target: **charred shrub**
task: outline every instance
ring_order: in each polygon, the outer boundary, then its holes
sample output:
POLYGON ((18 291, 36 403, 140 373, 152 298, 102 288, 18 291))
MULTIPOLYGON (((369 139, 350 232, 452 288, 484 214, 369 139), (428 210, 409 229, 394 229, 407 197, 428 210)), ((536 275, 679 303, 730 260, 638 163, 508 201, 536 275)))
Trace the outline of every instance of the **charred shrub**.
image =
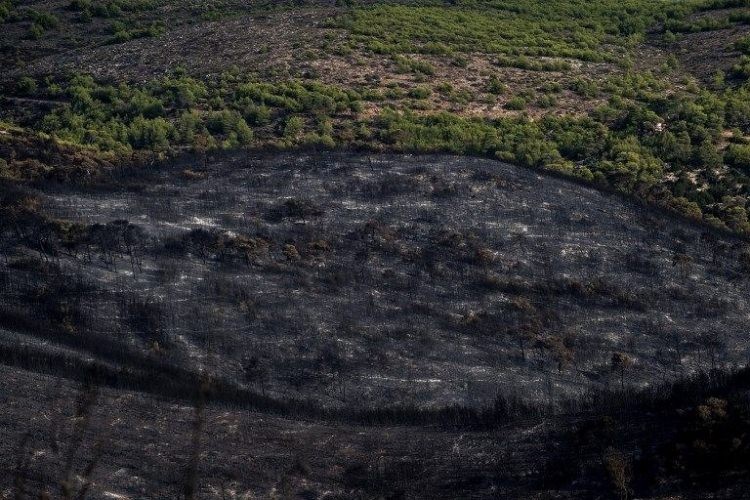
POLYGON ((311 218, 323 216, 324 210, 308 200, 292 198, 271 209, 268 213, 266 217, 268 221, 277 223, 287 219, 304 220, 311 218))

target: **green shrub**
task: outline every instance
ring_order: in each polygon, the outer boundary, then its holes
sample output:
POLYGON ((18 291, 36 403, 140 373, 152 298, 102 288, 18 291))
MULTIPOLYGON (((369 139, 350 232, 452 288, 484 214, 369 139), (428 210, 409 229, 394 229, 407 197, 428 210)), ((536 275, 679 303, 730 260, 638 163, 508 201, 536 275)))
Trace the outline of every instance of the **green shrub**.
POLYGON ((298 138, 304 128, 304 121, 302 117, 298 116, 292 116, 287 119, 284 127, 283 134, 284 138, 291 140, 294 140, 298 138))
POLYGON ((41 38, 42 37, 44 33, 44 29, 39 25, 33 22, 29 29, 29 37, 36 40, 41 38))
POLYGON ((452 65, 460 68, 464 68, 468 67, 469 62, 468 58, 464 57, 465 56, 458 55, 453 58, 451 62, 452 65))
POLYGON ((744 80, 750 79, 750 56, 743 55, 738 63, 732 67, 732 72, 735 77, 740 78, 744 80))
POLYGON ((527 104, 525 99, 519 96, 514 96, 505 104, 505 108, 509 110, 521 110, 525 109, 527 104))
POLYGON ((41 119, 37 126, 42 130, 65 140, 98 147, 105 150, 140 149, 168 150, 182 146, 191 146, 201 149, 216 147, 229 148, 252 143, 254 134, 248 122, 258 125, 266 125, 283 116, 292 116, 277 128, 278 134, 286 133, 292 144, 299 140, 305 124, 304 115, 316 116, 321 124, 318 143, 330 144, 333 139, 333 124, 329 117, 361 111, 360 94, 354 91, 346 91, 314 81, 303 82, 248 83, 237 73, 225 73, 209 93, 207 84, 189 77, 179 69, 171 76, 133 87, 121 83, 116 87, 97 83, 89 75, 74 75, 60 91, 67 96, 71 106, 56 109, 41 119))
POLYGON ((106 18, 112 18, 120 16, 122 14, 122 10, 119 3, 115 1, 111 1, 107 2, 98 2, 92 6, 91 12, 95 17, 106 18))
POLYGON ((545 109, 554 107, 557 103, 556 99, 553 95, 544 94, 537 99, 536 105, 540 107, 545 109))
POLYGON ((735 92, 725 94, 725 106, 724 106, 726 122, 729 126, 738 128, 746 133, 750 133, 750 89, 740 89, 735 92))
POLYGON ((34 24, 38 26, 43 30, 50 30, 56 27, 59 23, 58 19, 54 14, 46 12, 42 12, 31 9, 27 12, 29 18, 34 24))
POLYGON ((0 0, 0 24, 4 23, 4 22, 10 18, 13 10, 13 4, 11 0, 0 0))
POLYGON ((425 87, 415 87, 410 89, 408 93, 409 97, 416 99, 425 99, 430 96, 432 92, 429 88, 425 87))
POLYGON ((272 113, 270 108, 265 105, 259 105, 251 104, 245 108, 245 117, 248 122, 254 125, 261 126, 269 124, 272 118, 272 113))
POLYGON ((589 98, 595 97, 599 94, 599 90, 595 82, 581 78, 577 78, 571 82, 570 87, 571 90, 582 97, 589 98))
POLYGON ((155 90, 159 97, 165 104, 181 108, 189 108, 193 106, 200 100, 207 96, 207 90, 204 83, 189 77, 184 76, 178 76, 168 77, 159 82, 155 90))
POLYGON ((128 128, 128 138, 130 145, 136 148, 143 149, 147 148, 158 151, 167 149, 169 143, 168 139, 173 131, 173 126, 163 118, 147 119, 141 116, 137 116, 133 121, 128 128))
POLYGON ((746 36, 735 42, 733 46, 737 50, 741 52, 746 55, 750 55, 750 36, 746 36))
POLYGON ((28 76, 24 76, 19 79, 16 85, 16 89, 19 94, 26 95, 30 95, 35 93, 37 89, 37 85, 36 81, 32 78, 28 76))
POLYGON ((409 58, 400 55, 393 58, 393 60, 396 66, 396 71, 400 73, 414 73, 426 75, 434 75, 436 69, 431 64, 427 62, 409 58))
POLYGON ((496 75, 492 75, 489 79, 486 89, 488 93, 495 95, 500 95, 504 94, 507 90, 507 85, 502 82, 496 75))
POLYGON ((448 82, 442 82, 436 86, 435 89, 440 93, 446 95, 450 95, 454 90, 454 88, 452 84, 448 82))
POLYGON ((56 28, 60 22, 55 15, 51 13, 38 11, 34 9, 25 9, 23 16, 24 17, 32 22, 29 29, 29 37, 33 39, 38 39, 43 36, 44 32, 56 28))
POLYGON ((735 168, 741 169, 750 174, 750 145, 744 144, 730 144, 727 148, 725 155, 725 157, 727 164, 735 168))
POLYGON ((135 39, 142 38, 155 37, 164 33, 165 27, 163 23, 159 22, 155 22, 145 26, 139 25, 133 26, 129 26, 124 23, 119 21, 112 22, 111 28, 112 36, 108 39, 108 43, 114 44, 119 43, 123 43, 135 39))
POLYGON ((236 111, 223 110, 214 112, 209 114, 206 121, 206 129, 214 135, 220 135, 229 140, 228 145, 247 144, 251 142, 253 138, 252 131, 242 116, 236 111))

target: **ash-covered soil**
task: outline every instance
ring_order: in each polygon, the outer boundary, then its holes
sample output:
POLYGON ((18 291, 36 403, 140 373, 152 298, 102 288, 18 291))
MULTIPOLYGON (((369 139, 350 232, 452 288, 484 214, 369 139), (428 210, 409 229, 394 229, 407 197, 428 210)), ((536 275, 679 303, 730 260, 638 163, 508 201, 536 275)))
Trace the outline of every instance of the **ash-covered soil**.
POLYGON ((529 421, 530 430, 521 434, 510 428, 486 432, 467 432, 405 426, 370 427, 294 420, 224 407, 197 408, 184 402, 165 401, 130 392, 99 391, 93 393, 64 381, 1 367, 0 422, 3 428, 0 488, 1 498, 38 498, 39 491, 47 491, 51 498, 60 498, 61 483, 68 481, 74 494, 85 489, 87 499, 184 498, 188 487, 196 498, 301 498, 353 499, 358 498, 484 498, 496 495, 498 482, 502 480, 505 494, 515 494, 532 473, 537 478, 544 461, 537 461, 535 438, 549 430, 551 422, 529 421))
MULTIPOLYGON (((693 415, 692 404, 716 392, 744 387, 745 379, 722 379, 717 375, 655 399, 634 392, 695 373, 743 365, 747 357, 747 259, 743 242, 609 194, 495 161, 447 156, 376 156, 342 154, 254 154, 237 152, 130 168, 116 167, 88 182, 3 186, 0 274, 0 406, 2 494, 14 498, 47 494, 81 498, 584 498, 617 492, 606 479, 613 456, 646 457, 683 438, 676 415, 693 415)), ((639 464, 637 491, 675 491, 679 483, 643 483, 655 475, 639 464)), ((711 490, 721 498, 736 498, 737 484, 711 490)))
POLYGON ((108 185, 76 188, 49 185, 33 192, 42 212, 54 220, 74 222, 82 237, 73 242, 51 238, 35 243, 6 244, 2 266, 4 315, 2 343, 11 348, 20 344, 73 359, 138 366, 142 359, 224 379, 234 386, 271 397, 310 400, 327 407, 377 408, 394 405, 439 407, 456 403, 476 407, 491 405, 499 394, 552 403, 594 388, 646 386, 696 371, 743 363, 747 358, 748 282, 742 268, 740 244, 590 188, 493 161, 442 156, 254 155, 239 153, 208 159, 190 158, 109 179, 108 185), (44 321, 50 331, 23 326, 18 317, 44 321))

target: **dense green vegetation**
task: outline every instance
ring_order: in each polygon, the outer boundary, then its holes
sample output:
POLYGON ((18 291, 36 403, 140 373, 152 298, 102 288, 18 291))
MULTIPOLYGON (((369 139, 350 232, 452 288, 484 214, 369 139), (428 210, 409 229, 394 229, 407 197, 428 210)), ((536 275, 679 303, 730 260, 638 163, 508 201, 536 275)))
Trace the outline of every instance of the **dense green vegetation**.
MULTIPOLYGON (((278 127, 280 145, 289 145, 293 142, 332 144, 330 116, 347 114, 359 109, 359 95, 352 91, 347 92, 315 82, 292 81, 279 84, 261 83, 229 72, 210 85, 178 73, 143 86, 111 85, 96 82, 90 76, 76 75, 62 85, 52 84, 47 91, 65 98, 70 103, 44 116, 36 126, 41 130, 62 140, 105 150, 126 151, 134 148, 163 151, 189 145, 197 149, 229 148, 250 144, 254 136, 251 125, 274 136, 274 124, 285 121, 286 127, 278 127), (311 129, 305 134, 301 134, 309 123, 311 129)), ((27 78, 18 84, 27 95, 36 84, 27 78)))
POLYGON ((556 0, 544 2, 525 0, 498 1, 459 0, 446 7, 445 2, 419 2, 418 6, 380 4, 367 8, 361 8, 337 19, 336 24, 351 32, 350 44, 359 44, 376 53, 388 54, 399 53, 448 54, 456 52, 482 52, 514 55, 568 57, 592 61, 615 60, 616 54, 642 40, 646 28, 659 22, 682 17, 702 4, 695 1, 666 0, 655 2, 639 0, 591 2, 583 0, 556 0))

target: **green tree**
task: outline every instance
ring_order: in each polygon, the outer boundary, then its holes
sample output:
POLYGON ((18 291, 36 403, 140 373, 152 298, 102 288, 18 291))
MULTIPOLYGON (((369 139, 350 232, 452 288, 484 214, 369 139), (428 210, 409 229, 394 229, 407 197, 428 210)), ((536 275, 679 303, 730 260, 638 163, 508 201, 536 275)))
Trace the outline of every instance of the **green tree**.
POLYGON ((302 117, 294 115, 288 118, 284 127, 283 133, 285 139, 294 140, 298 138, 304 128, 304 121, 302 117))
POLYGON ((727 148, 725 155, 725 157, 727 164, 735 168, 741 169, 749 173, 750 173, 750 144, 730 144, 727 148))

